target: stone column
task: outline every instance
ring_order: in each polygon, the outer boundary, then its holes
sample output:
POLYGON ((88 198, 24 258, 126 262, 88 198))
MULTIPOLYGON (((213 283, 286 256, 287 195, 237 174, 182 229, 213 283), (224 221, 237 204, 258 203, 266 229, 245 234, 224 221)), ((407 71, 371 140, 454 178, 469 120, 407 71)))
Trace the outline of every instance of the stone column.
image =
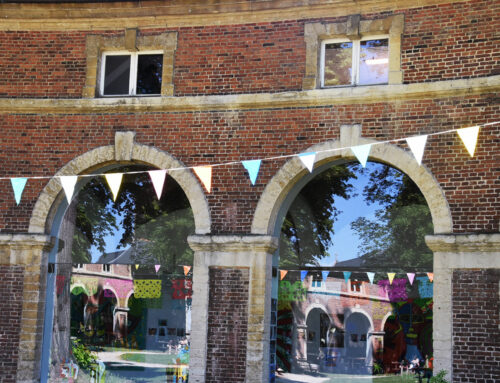
MULTIPOLYGON (((201 236, 195 235, 188 238, 189 244, 194 251, 192 323, 190 361, 190 382, 202 382, 218 379, 217 381, 229 381, 227 377, 207 376, 207 356, 209 310, 210 303, 217 291, 210 291, 210 279, 211 271, 217 270, 219 276, 225 272, 230 273, 237 269, 248 275, 248 286, 243 286, 240 291, 248 291, 246 322, 247 326, 245 373, 244 382, 267 382, 269 375, 269 341, 271 298, 272 256, 278 245, 278 238, 264 235, 240 236, 201 236)), ((220 360, 221 365, 228 361, 220 360)), ((229 334, 229 339, 234 335, 229 334)), ((239 291, 235 291, 236 297, 239 291)))
MULTIPOLYGON (((19 328, 19 340, 16 382, 38 382, 40 378, 40 371, 41 349, 43 333, 43 319, 45 307, 46 281, 46 270, 44 266, 47 262, 48 253, 55 243, 50 236, 39 234, 0 234, 0 264, 12 268, 22 268, 22 286, 19 282, 22 289, 22 304, 19 328)), ((11 313, 14 317, 17 313, 11 313)), ((17 326, 13 322, 12 327, 17 326)), ((17 330, 16 327, 10 330, 17 330)))
POLYGON ((445 370, 450 373, 453 382, 453 322, 452 303, 453 299, 452 288, 452 277, 454 269, 500 269, 500 234, 487 234, 455 235, 447 234, 445 235, 430 235, 425 238, 427 244, 434 253, 434 277, 433 298, 434 302, 433 323, 434 372, 445 370))

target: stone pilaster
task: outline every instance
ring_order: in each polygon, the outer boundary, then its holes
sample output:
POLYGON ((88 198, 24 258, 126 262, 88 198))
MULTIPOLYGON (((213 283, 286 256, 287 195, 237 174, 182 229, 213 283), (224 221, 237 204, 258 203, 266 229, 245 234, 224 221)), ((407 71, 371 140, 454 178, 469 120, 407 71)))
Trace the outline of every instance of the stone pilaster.
POLYGON ((49 236, 41 234, 0 234, 0 264, 24 267, 21 321, 19 340, 19 357, 17 363, 17 373, 16 382, 38 382, 40 378, 41 347, 43 332, 43 319, 45 307, 46 273, 42 266, 46 264, 46 258, 54 243, 53 239, 49 236))
POLYGON ((269 336, 271 297, 272 256, 278 245, 278 239, 270 236, 262 235, 250 236, 190 236, 188 240, 191 248, 195 251, 193 273, 193 295, 190 364, 190 382, 205 382, 207 359, 207 341, 209 297, 211 293, 209 289, 209 270, 213 267, 244 268, 248 269, 250 274, 248 304, 248 324, 245 383, 266 381, 269 375, 269 336))
POLYGON ((426 243, 434 253, 434 314, 433 327, 434 371, 444 370, 448 371, 453 378, 453 366, 452 353, 453 349, 452 278, 454 269, 500 269, 500 234, 489 234, 454 235, 450 234, 426 236, 426 243))

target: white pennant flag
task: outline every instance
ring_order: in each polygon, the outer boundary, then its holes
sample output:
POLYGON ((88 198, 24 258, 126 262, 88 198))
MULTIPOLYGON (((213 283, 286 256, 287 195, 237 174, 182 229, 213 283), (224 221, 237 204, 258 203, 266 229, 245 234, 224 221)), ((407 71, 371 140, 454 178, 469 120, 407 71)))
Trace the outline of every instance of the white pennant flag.
POLYGON ((421 165, 421 163, 427 139, 427 135, 421 135, 423 136, 419 136, 406 138, 407 143, 411 150, 418 164, 421 165))
POLYGON ((312 172, 314 166, 316 154, 316 152, 310 152, 308 153, 302 153, 298 155, 304 166, 311 172, 312 172))
POLYGON ((369 154, 372 145, 370 144, 365 144, 367 145, 362 145, 351 147, 351 149, 354 154, 363 167, 365 167, 369 154))
POLYGON ((479 130, 479 126, 473 126, 473 127, 458 129, 457 132, 462 141, 471 157, 473 157, 474 156, 475 148, 476 147, 479 130))
POLYGON ((75 187, 77 180, 78 176, 61 176, 60 179, 61 184, 65 192, 66 197, 69 205, 71 202, 72 196, 74 192, 75 187))
POLYGON ((373 284, 375 273, 376 272, 366 272, 366 273, 371 284, 373 284))
POLYGON ((152 181, 158 200, 162 199, 161 198, 163 188, 166 175, 166 170, 155 170, 151 171, 147 171, 152 181))
POLYGON ((118 194, 118 192, 120 188, 123 175, 122 173, 108 173, 110 174, 105 174, 105 177, 108 184, 112 192, 113 196, 113 201, 115 201, 118 194))
POLYGON ((210 194, 211 191, 211 185, 212 171, 212 167, 210 166, 197 166, 199 167, 194 167, 193 170, 202 182, 206 189, 210 194))

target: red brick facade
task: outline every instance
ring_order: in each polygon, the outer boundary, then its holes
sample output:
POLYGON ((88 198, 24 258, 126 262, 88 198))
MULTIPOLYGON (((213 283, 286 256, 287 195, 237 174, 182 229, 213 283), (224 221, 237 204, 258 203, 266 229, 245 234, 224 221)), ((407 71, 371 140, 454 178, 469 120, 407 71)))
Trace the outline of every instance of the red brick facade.
MULTIPOLYGON (((118 109, 80 111, 77 106, 66 112, 35 112, 4 108, 0 113, 0 177, 35 176, 50 177, 75 158, 96 148, 114 144, 116 131, 134 131, 136 142, 163 150, 188 166, 215 164, 301 153, 313 145, 339 139, 341 124, 361 124, 363 137, 382 141, 461 128, 500 120, 498 86, 481 94, 470 89, 455 95, 436 93, 399 99, 312 106, 238 108, 233 105, 225 110, 191 109, 187 111, 139 111, 118 109)), ((174 97, 254 94, 286 92, 301 93, 306 66, 305 24, 315 22, 344 22, 349 15, 338 17, 299 17, 295 20, 233 24, 138 29, 138 36, 177 31, 177 46, 173 60, 174 97)), ((473 0, 407 9, 361 14, 361 20, 379 19, 398 14, 404 14, 404 30, 401 36, 401 55, 402 85, 464 79, 489 78, 500 74, 500 41, 497 37, 500 26, 500 2, 496 0, 473 0)), ((0 28, 0 101, 11 99, 80 99, 85 85, 87 68, 86 45, 88 36, 124 36, 123 28, 45 31, 0 28)), ((475 155, 472 159, 455 132, 429 137, 422 162, 439 184, 449 205, 453 227, 452 234, 499 232, 500 212, 499 158, 500 124, 481 129, 475 155)), ((456 382, 492 382, 499 379, 500 362, 498 338, 487 334, 498 333, 498 274, 458 270, 454 273, 453 292, 454 343, 453 362, 456 382)), ((206 382, 238 382, 245 376, 249 272, 244 269, 210 268, 206 382)), ((263 161, 255 186, 251 186, 246 170, 239 163, 213 168, 212 193, 206 195, 211 217, 211 235, 250 234, 255 209, 266 186, 288 159, 263 161)), ((15 382, 21 309, 23 270, 21 266, 0 266, 0 290, 9 308, 0 314, 0 381, 15 382)), ((9 179, 0 179, 0 233, 27 233, 35 204, 50 178, 29 179, 20 205, 16 206, 9 179)))
POLYGON ((500 321, 500 310, 498 298, 500 274, 497 270, 469 269, 467 270, 456 270, 453 274, 453 345, 454 375, 457 381, 464 382, 498 382, 500 378, 500 366, 498 358, 500 351, 500 331, 498 325, 500 321))

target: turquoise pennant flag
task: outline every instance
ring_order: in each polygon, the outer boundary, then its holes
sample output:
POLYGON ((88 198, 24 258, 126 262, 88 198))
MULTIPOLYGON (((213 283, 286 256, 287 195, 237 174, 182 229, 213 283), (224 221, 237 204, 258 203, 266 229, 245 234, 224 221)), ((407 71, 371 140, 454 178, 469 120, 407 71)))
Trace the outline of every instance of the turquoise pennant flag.
POLYGON ((324 282, 326 282, 326 280, 329 274, 329 271, 322 271, 322 277, 324 282))
POLYGON ((14 191, 15 201, 16 199, 16 204, 19 205, 23 191, 27 182, 27 178, 21 177, 19 178, 11 178, 11 183, 14 191))
POLYGON ((371 144, 365 144, 367 145, 363 145, 351 147, 351 149, 354 154, 363 167, 365 167, 371 148, 371 144))
POLYGON ((348 284, 348 281, 351 275, 351 272, 347 271, 345 271, 343 272, 346 285, 348 284))
POLYGON ((242 164, 248 172, 252 185, 254 185, 256 181, 259 171, 261 163, 261 162, 260 158, 259 160, 254 160, 242 161, 242 164))

